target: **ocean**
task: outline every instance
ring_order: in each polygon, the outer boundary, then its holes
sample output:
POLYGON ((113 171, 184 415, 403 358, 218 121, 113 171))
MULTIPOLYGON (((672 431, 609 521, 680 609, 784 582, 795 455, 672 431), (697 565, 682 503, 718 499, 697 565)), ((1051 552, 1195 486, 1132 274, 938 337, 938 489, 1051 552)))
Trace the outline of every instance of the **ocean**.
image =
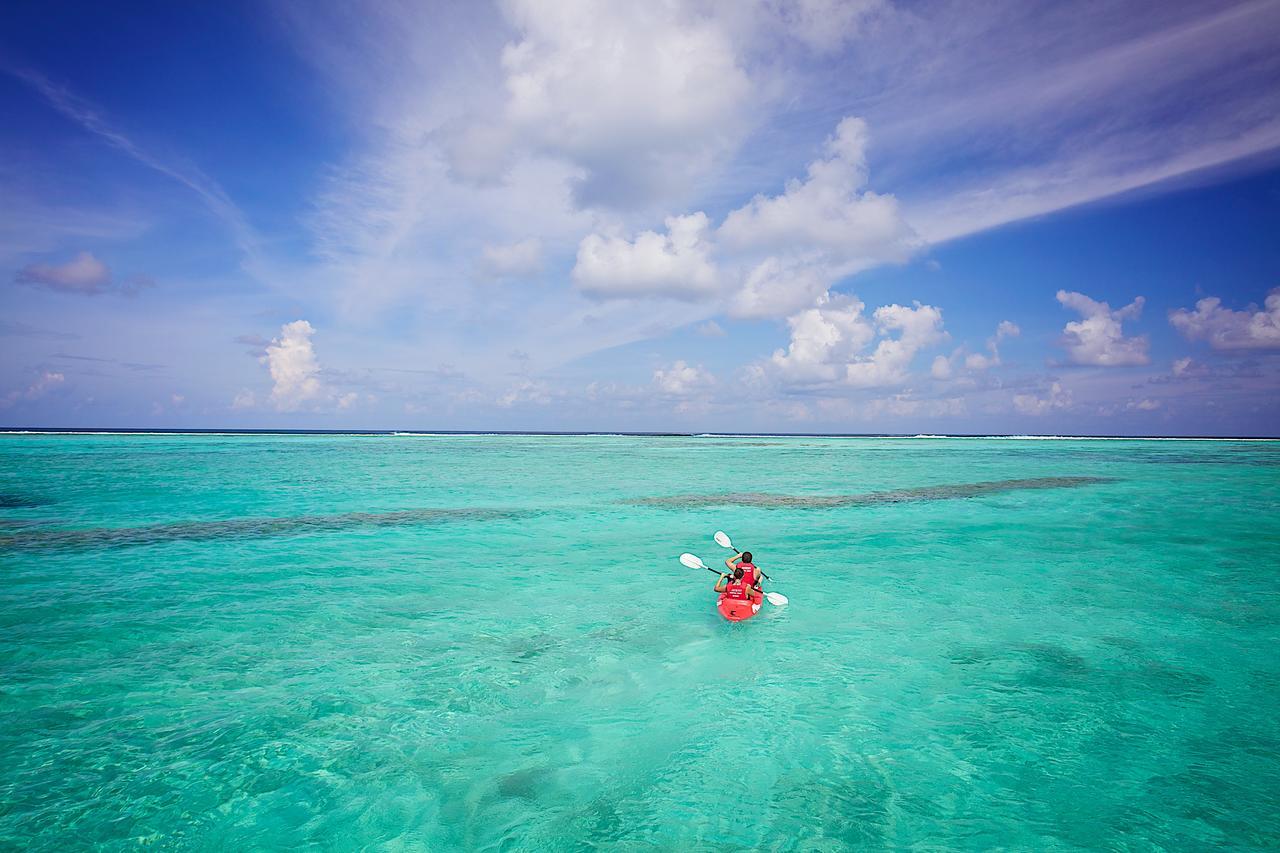
POLYGON ((8 435, 0 435, 0 849, 709 850, 1275 848, 1280 838, 1280 441, 545 435, 8 435), (748 550, 790 603, 734 625, 716 615, 713 574, 681 566, 682 551, 722 566, 717 529, 748 550))

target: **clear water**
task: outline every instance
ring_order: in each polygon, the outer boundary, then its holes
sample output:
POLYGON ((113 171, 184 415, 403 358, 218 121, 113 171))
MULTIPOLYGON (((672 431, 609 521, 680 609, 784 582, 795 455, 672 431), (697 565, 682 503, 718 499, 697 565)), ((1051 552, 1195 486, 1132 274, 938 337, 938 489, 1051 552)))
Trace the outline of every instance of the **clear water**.
POLYGON ((552 850, 583 848, 836 850, 878 847, 1064 849, 1280 845, 1280 444, 1260 442, 558 437, 0 436, 0 847, 74 848, 552 850), (750 550, 792 604, 734 626, 714 612, 711 574, 684 569, 675 558, 686 550, 718 564, 717 528, 750 550))

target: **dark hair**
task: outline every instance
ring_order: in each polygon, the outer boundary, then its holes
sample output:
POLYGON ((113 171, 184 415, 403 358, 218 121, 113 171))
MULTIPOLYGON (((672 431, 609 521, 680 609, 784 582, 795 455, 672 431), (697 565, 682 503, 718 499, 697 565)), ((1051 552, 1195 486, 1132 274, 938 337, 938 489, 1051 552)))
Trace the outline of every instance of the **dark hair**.
POLYGON ((735 580, 740 580, 744 575, 744 570, 739 566, 734 569, 733 576, 735 580))
POLYGON ((741 557, 743 562, 750 563, 752 562, 752 554, 749 552, 742 552, 741 557))

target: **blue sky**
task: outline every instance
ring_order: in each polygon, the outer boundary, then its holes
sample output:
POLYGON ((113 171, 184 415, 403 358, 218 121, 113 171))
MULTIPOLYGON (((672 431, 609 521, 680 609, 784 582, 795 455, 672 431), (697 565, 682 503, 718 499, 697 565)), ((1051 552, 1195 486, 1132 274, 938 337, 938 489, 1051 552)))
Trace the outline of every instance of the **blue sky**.
POLYGON ((1280 434, 1280 23, 1280 3, 928 2, 776 0, 762 4, 442 3, 6 4, 0 19, 0 423, 10 426, 1193 434, 1280 434))

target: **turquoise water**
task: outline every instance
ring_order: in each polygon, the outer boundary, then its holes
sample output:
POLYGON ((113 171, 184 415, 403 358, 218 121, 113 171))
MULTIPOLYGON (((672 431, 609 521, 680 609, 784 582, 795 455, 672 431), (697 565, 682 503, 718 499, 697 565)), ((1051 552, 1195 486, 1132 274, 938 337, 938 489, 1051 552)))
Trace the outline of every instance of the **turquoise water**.
POLYGON ((426 849, 430 850, 1000 848, 1024 849, 1262 847, 1280 846, 1280 444, 1258 442, 952 440, 760 438, 269 436, 0 436, 0 847, 46 849, 426 849), (711 574, 682 568, 676 556, 689 550, 718 565, 717 528, 751 551, 791 603, 736 626, 715 615, 711 574))

